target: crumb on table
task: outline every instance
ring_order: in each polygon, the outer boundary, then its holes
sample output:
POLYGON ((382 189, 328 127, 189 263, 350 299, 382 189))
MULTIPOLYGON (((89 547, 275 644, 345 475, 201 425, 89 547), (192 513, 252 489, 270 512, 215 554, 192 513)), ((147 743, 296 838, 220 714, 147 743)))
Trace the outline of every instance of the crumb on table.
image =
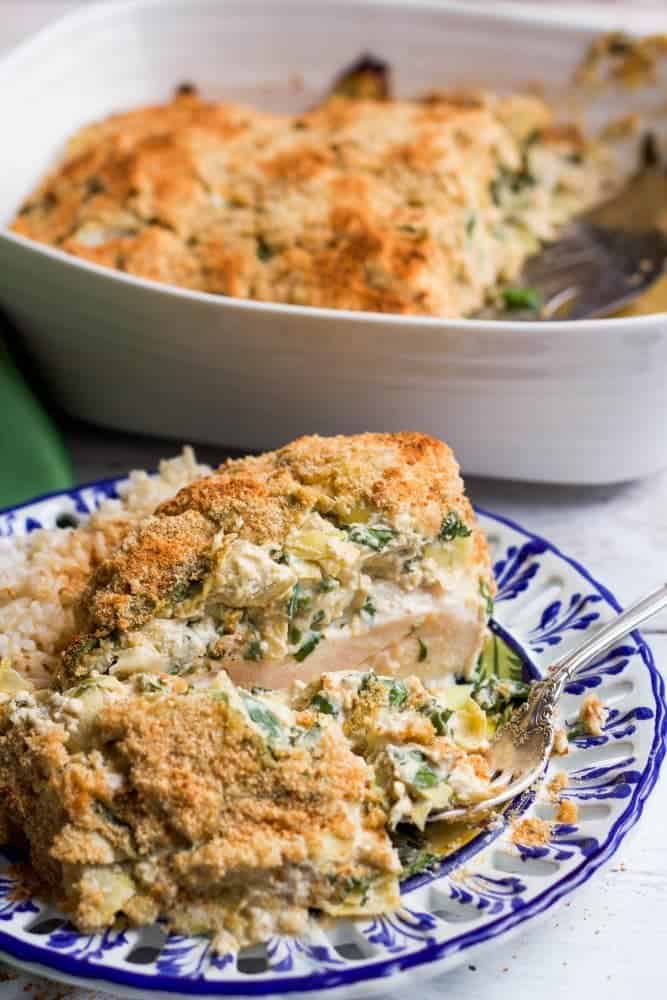
POLYGON ((553 755, 564 756, 568 754, 569 750, 569 746, 567 734, 565 728, 560 728, 555 731, 553 747, 552 751, 553 755))
POLYGON ((570 799, 564 799, 560 801, 556 817, 557 822, 568 825, 576 824, 579 812, 577 804, 570 799))
POLYGON ((520 820, 514 821, 511 828, 511 839, 514 844, 518 844, 529 847, 544 846, 549 842, 551 834, 551 827, 550 823, 537 817, 529 817, 520 820))
POLYGON ((584 699, 579 714, 579 721, 587 734, 594 737, 598 737, 602 735, 603 728, 607 714, 607 710, 600 698, 594 694, 588 694, 584 699))
POLYGON ((568 776, 565 772, 559 770, 548 783, 547 788, 552 797, 556 799, 567 786, 569 781, 568 776))

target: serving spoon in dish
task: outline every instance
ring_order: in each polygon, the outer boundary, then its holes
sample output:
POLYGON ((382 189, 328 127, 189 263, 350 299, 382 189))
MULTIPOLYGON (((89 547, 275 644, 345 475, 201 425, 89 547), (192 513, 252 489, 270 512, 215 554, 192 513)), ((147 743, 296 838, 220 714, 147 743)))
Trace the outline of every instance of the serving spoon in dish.
POLYGON ((567 684, 581 669, 647 619, 667 607, 667 584, 664 584, 625 610, 575 649, 552 663, 546 677, 532 685, 528 699, 497 732, 489 750, 488 759, 492 771, 491 796, 471 806, 440 810, 429 815, 428 822, 440 821, 465 822, 481 818, 527 789, 542 776, 554 744, 556 708, 567 684))
POLYGON ((548 244, 536 255, 528 259, 515 286, 501 290, 498 306, 486 308, 479 314, 480 318, 503 320, 579 320, 606 316, 627 305, 649 289, 664 273, 667 260, 667 233, 658 228, 658 220, 667 213, 667 175, 662 167, 648 167, 638 172, 616 196, 569 223, 555 242, 548 244))

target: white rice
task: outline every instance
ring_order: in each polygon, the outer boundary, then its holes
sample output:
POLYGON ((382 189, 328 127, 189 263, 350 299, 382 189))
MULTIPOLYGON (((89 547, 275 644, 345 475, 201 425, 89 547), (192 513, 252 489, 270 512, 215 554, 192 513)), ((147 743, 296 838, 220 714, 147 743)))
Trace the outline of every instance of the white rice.
POLYGON ((134 471, 119 489, 120 498, 104 501, 88 521, 75 528, 35 530, 27 536, 0 538, 0 660, 26 676, 37 686, 47 685, 57 663, 59 646, 64 638, 75 630, 73 607, 91 572, 115 545, 128 527, 153 511, 157 505, 194 480, 212 471, 208 466, 198 465, 192 448, 185 448, 179 457, 161 461, 158 475, 150 475, 143 471, 134 471))

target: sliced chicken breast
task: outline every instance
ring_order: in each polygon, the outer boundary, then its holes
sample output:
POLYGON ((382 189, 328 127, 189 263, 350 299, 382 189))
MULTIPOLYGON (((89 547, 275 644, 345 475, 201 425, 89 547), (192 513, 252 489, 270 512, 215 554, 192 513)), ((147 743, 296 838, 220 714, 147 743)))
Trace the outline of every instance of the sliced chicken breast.
POLYGON ((475 664, 482 644, 493 586, 486 544, 465 494, 455 459, 447 445, 423 434, 401 433, 329 438, 305 437, 273 453, 228 462, 215 473, 190 485, 129 533, 116 552, 99 567, 79 607, 80 633, 71 639, 62 657, 65 684, 94 672, 126 676, 137 671, 178 674, 225 669, 238 685, 278 688, 328 672, 372 668, 381 674, 414 675, 431 684, 451 675, 468 677, 475 664))

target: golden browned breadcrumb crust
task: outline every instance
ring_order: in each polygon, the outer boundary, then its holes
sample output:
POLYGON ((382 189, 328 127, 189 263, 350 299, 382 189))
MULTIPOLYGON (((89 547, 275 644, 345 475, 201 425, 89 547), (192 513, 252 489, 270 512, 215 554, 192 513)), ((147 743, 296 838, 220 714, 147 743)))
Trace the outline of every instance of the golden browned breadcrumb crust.
MULTIPOLYGON (((231 103, 209 103, 188 92, 167 103, 120 114, 81 130, 70 143, 64 161, 25 202, 12 226, 14 231, 89 261, 149 279, 228 296, 313 306, 410 314, 459 315, 480 307, 496 275, 481 279, 484 264, 470 251, 468 207, 483 216, 496 213, 492 184, 500 167, 522 178, 522 146, 537 129, 545 128, 544 149, 553 143, 576 155, 583 145, 579 132, 550 136, 551 112, 543 102, 525 97, 493 98, 434 95, 427 101, 380 101, 337 97, 298 117, 272 115, 231 103)), ((505 280, 512 280, 517 269, 507 258, 505 280)))
POLYGON ((214 474, 198 480, 158 507, 154 514, 128 533, 122 544, 97 570, 79 608, 82 634, 71 642, 64 658, 66 673, 76 676, 76 659, 92 638, 139 627, 168 606, 179 592, 203 579, 209 567, 209 549, 218 533, 233 534, 258 544, 271 541, 279 550, 289 531, 311 511, 347 523, 374 511, 390 524, 407 514, 414 529, 428 537, 436 537, 445 514, 453 511, 474 531, 475 559, 482 573, 488 571, 489 559, 484 536, 477 526, 471 506, 464 493, 458 465, 447 444, 417 431, 392 434, 365 434, 349 437, 303 437, 274 452, 225 462, 214 474))
POLYGON ((66 729, 56 725, 0 729, 0 812, 29 838, 34 868, 48 884, 49 895, 61 896, 64 883, 69 889, 59 901, 83 931, 99 929, 101 908, 94 877, 81 878, 82 866, 114 864, 131 879, 137 893, 123 910, 139 923, 163 914, 177 927, 180 911, 201 899, 205 906, 214 883, 226 891, 281 874, 288 866, 304 873, 297 904, 303 908, 336 897, 343 882, 374 872, 395 872, 399 866, 384 830, 385 816, 364 761, 352 753, 334 724, 322 736, 315 749, 304 746, 267 747, 240 714, 212 695, 192 693, 178 696, 135 696, 104 708, 95 722, 95 745, 83 753, 68 745, 66 729), (343 863, 326 858, 329 839, 346 846, 343 863), (363 847, 357 851, 350 846, 360 838, 355 822, 362 823, 363 847), (361 804, 358 822, 351 814, 361 804))

